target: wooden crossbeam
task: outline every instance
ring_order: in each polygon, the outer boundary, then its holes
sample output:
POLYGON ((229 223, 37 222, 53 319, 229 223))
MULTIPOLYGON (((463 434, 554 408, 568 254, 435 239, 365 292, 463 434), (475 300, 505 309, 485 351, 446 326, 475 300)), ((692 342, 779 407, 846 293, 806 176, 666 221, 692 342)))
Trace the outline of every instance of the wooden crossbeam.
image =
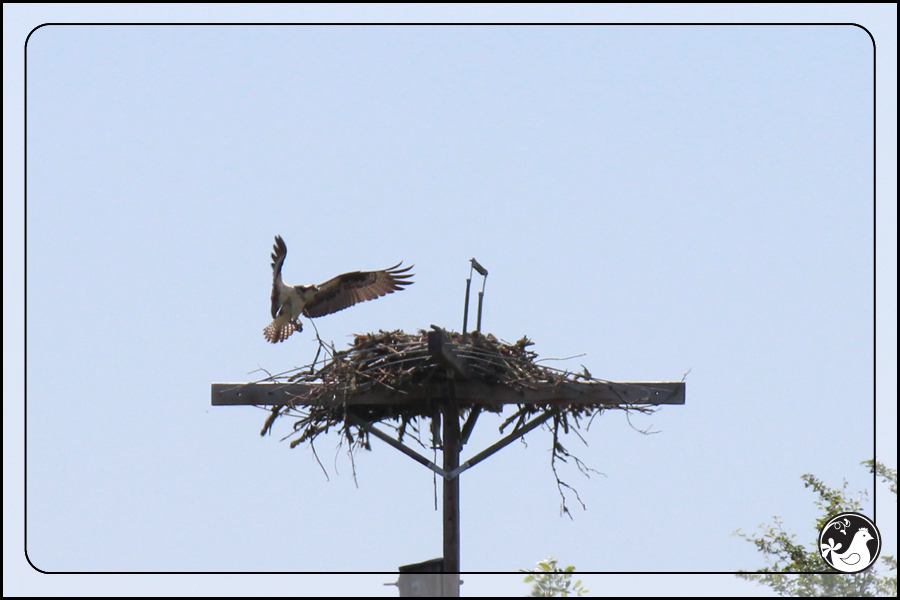
MULTIPOLYGON (((685 403, 685 382, 565 383, 560 385, 542 384, 529 384, 530 389, 520 390, 474 381, 456 381, 456 398, 461 405, 478 404, 489 410, 499 411, 506 404, 574 404, 615 406, 638 405, 680 405, 685 403)), ((211 389, 213 406, 240 405, 272 406, 293 403, 298 406, 311 405, 343 404, 345 398, 337 397, 330 400, 311 400, 322 384, 300 383, 213 383, 211 389)), ((403 392, 387 389, 375 389, 345 397, 348 405, 399 405, 445 397, 446 385, 420 385, 406 387, 403 392)))

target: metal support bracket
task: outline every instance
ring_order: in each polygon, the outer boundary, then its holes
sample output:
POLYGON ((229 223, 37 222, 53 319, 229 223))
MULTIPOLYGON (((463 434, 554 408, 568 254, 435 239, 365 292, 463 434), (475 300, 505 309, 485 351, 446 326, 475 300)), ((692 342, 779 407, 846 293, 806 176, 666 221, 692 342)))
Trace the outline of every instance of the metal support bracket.
POLYGON ((553 412, 545 410, 545 412, 503 438, 449 472, 437 465, 420 454, 372 425, 354 414, 348 412, 345 419, 352 424, 360 427, 413 459, 447 480, 451 480, 457 477, 463 472, 476 465, 503 448, 538 427, 553 416, 553 412))
POLYGON ((348 412, 345 419, 352 424, 360 427, 408 456, 423 465, 427 467, 442 477, 449 478, 449 473, 434 463, 402 443, 381 431, 368 422, 353 414, 348 412))

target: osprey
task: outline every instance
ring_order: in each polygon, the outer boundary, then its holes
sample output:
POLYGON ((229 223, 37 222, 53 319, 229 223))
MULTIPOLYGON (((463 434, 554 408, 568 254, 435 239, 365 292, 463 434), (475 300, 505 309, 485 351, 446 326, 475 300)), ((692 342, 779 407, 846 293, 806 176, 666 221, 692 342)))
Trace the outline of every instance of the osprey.
POLYGON ((276 236, 272 254, 273 284, 271 295, 271 313, 273 320, 264 330, 264 335, 269 342, 275 343, 283 341, 295 331, 302 331, 302 325, 298 319, 300 315, 310 318, 318 317, 340 311, 360 302, 377 298, 395 292, 414 282, 406 280, 414 274, 408 272, 413 266, 399 269, 402 262, 388 269, 377 271, 344 273, 318 286, 289 286, 282 282, 281 270, 288 250, 281 236, 276 236))

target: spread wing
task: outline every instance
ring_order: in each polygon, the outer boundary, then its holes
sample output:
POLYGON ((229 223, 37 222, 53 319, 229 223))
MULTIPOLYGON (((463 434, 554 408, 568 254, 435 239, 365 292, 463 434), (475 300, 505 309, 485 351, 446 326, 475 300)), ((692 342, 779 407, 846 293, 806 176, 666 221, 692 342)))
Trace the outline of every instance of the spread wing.
POLYGON ((375 299, 398 290, 402 290, 406 286, 414 283, 408 279, 414 274, 408 272, 413 266, 400 269, 402 262, 390 268, 384 270, 365 272, 351 272, 340 275, 319 286, 318 291, 312 300, 306 303, 303 313, 308 317, 318 317, 340 311, 360 302, 375 299))
POLYGON ((273 286, 271 296, 271 314, 274 320, 282 304, 280 297, 281 289, 284 285, 281 276, 282 267, 287 253, 286 245, 280 235, 275 237, 275 242, 271 256, 272 260, 273 280, 273 286))

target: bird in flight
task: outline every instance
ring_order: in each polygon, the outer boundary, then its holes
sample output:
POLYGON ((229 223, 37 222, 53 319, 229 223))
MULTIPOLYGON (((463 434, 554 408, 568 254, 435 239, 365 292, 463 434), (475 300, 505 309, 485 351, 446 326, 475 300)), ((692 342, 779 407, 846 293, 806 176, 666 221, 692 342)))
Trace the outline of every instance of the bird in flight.
POLYGON ((284 341, 295 331, 303 331, 298 317, 316 318, 342 310, 360 302, 375 299, 401 289, 414 282, 408 280, 413 274, 408 272, 413 266, 400 269, 402 262, 385 270, 343 273, 320 285, 294 286, 286 285, 282 280, 282 268, 287 252, 286 244, 280 236, 276 236, 272 254, 273 286, 271 294, 271 313, 273 320, 264 330, 265 339, 273 343, 284 341))

